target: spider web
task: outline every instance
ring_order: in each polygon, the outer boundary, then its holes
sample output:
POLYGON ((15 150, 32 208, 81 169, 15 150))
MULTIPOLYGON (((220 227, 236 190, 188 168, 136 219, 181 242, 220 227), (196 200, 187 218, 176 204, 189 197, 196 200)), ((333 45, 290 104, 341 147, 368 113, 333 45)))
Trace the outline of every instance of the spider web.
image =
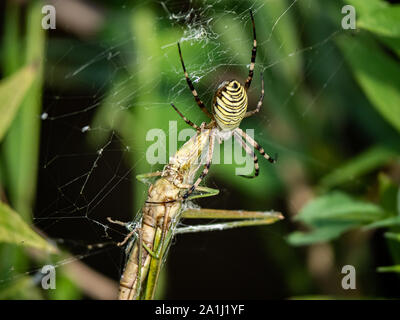
MULTIPOLYGON (((304 94, 303 88, 311 82, 314 86, 297 110, 299 116, 311 122, 315 116, 316 105, 329 93, 331 82, 342 68, 343 60, 326 67, 321 77, 320 69, 328 55, 334 54, 334 39, 341 32, 339 19, 336 27, 321 31, 316 39, 303 39, 308 23, 302 20, 305 11, 320 12, 322 4, 311 0, 277 1, 254 1, 250 8, 242 3, 204 0, 186 4, 170 0, 158 2, 144 2, 134 7, 123 7, 124 17, 119 26, 120 34, 115 32, 98 40, 83 40, 50 38, 43 111, 39 116, 42 121, 42 140, 38 197, 33 223, 53 240, 71 252, 72 259, 51 261, 56 268, 76 260, 83 260, 91 266, 117 280, 123 268, 124 250, 115 246, 128 232, 107 222, 107 216, 129 222, 141 208, 147 186, 138 187, 134 175, 159 170, 163 166, 146 164, 146 151, 151 142, 145 141, 145 132, 160 125, 159 112, 171 117, 160 119, 166 123, 161 128, 167 129, 169 120, 178 120, 178 130, 186 127, 169 106, 171 101, 196 124, 206 121, 190 94, 180 64, 176 46, 178 40, 181 44, 186 66, 200 96, 208 107, 217 84, 223 79, 236 78, 243 82, 248 72, 252 42, 251 24, 248 9, 253 9, 256 26, 258 46, 254 79, 250 91, 250 108, 255 107, 260 91, 260 72, 264 72, 266 93, 263 109, 250 123, 265 148, 275 150, 281 157, 302 158, 318 167, 325 167, 322 163, 293 148, 290 144, 263 136, 264 132, 286 130, 278 127, 280 115, 290 113, 294 107, 293 100, 304 94), (279 107, 276 102, 279 98, 269 88, 277 88, 276 82, 291 74, 290 69, 300 65, 296 74, 300 76, 291 80, 287 86, 281 88, 279 107), (139 28, 140 22, 158 30, 148 30, 146 37, 125 30, 139 28), (147 41, 150 48, 145 48, 144 52, 152 52, 152 45, 157 45, 157 51, 145 57, 139 56, 134 47, 146 45, 147 41), (291 50, 282 27, 295 29, 296 39, 291 39, 291 50), (137 11, 152 19, 153 23, 129 21, 130 16, 138 20, 137 11), (62 44, 67 49, 60 53, 53 49, 62 44), (161 72, 151 70, 151 65, 161 65, 161 72), (153 7, 153 13, 146 11, 145 7, 153 7), (265 18, 265 12, 276 10, 265 18), (241 53, 241 47, 246 48, 244 57, 241 53), (269 46, 274 46, 274 51, 268 52, 269 46), (79 51, 86 60, 79 59, 79 51), (303 58, 303 64, 294 61, 303 58), (278 73, 287 72, 280 78, 278 73)), ((9 274, 0 276, 1 283, 6 283, 26 274, 37 274, 38 267, 26 270, 10 270, 9 274)), ((220 191, 229 197, 230 191, 219 183, 220 191)), ((210 199, 211 207, 219 201, 210 199)), ((166 139, 170 138, 170 132, 166 130, 166 139)))

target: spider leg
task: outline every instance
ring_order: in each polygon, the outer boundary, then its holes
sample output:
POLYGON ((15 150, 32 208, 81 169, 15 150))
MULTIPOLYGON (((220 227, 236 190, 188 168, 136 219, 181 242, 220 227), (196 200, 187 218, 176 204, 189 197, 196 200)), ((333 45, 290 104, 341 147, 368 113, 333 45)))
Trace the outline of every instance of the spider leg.
POLYGON ((261 83, 262 87, 261 91, 261 95, 257 105, 256 109, 251 111, 246 112, 246 115, 245 113, 244 118, 250 117, 250 116, 254 115, 254 114, 259 112, 263 103, 264 95, 264 84, 263 73, 261 73, 261 83))
POLYGON ((209 168, 211 164, 213 155, 214 143, 215 139, 214 134, 210 134, 210 137, 207 163, 206 163, 202 172, 198 179, 196 181, 189 189, 184 195, 182 198, 184 200, 188 198, 192 192, 196 189, 207 174, 208 174, 209 168))
POLYGON ((191 91, 194 97, 196 102, 200 108, 207 116, 208 117, 212 119, 213 118, 206 108, 206 107, 202 101, 198 96, 198 94, 194 87, 192 82, 190 79, 185 67, 179 42, 178 43, 178 48, 181 62, 186 80, 191 91))
MULTIPOLYGON (((117 246, 124 246, 127 242, 129 240, 134 236, 137 232, 136 228, 134 229, 128 233, 128 234, 123 240, 123 241, 117 243, 117 246)), ((126 223, 116 220, 111 219, 113 218, 107 217, 107 220, 111 223, 126 227, 129 231, 128 226, 129 223, 126 223)))
POLYGON ((254 178, 258 176, 259 174, 259 168, 258 159, 257 157, 251 149, 242 139, 238 134, 236 131, 234 134, 235 139, 241 144, 243 148, 246 152, 249 155, 253 158, 255 171, 254 175, 240 175, 241 177, 250 178, 254 178))
POLYGON ((175 110, 188 125, 192 127, 196 130, 199 131, 200 129, 199 127, 188 119, 177 109, 173 103, 171 103, 171 105, 175 110))
POLYGON ((250 10, 250 14, 252 23, 253 31, 253 45, 251 57, 251 62, 249 70, 249 73, 244 86, 246 91, 248 90, 252 81, 255 64, 256 54, 257 44, 256 37, 255 24, 253 15, 252 10, 250 10))
POLYGON ((245 140, 252 146, 259 151, 261 155, 271 163, 275 163, 276 161, 276 156, 275 159, 266 154, 264 149, 251 137, 244 132, 244 131, 239 128, 236 128, 235 131, 239 133, 243 138, 245 140))

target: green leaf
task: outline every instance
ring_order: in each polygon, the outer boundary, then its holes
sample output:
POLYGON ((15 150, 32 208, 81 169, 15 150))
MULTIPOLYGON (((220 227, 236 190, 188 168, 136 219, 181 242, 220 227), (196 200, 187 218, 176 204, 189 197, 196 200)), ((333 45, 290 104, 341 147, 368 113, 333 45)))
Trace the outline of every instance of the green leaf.
POLYGON ((30 226, 23 221, 19 214, 18 214, 5 204, 0 202, 0 242, 12 243, 15 244, 28 247, 31 247, 42 250, 52 253, 56 253, 57 249, 38 234, 30 228, 30 226))
POLYGON ((357 26, 378 34, 385 36, 394 37, 400 37, 400 6, 390 6, 385 8, 381 8, 368 12, 367 14, 361 15, 357 22, 357 26))
POLYGON ((25 63, 30 65, 33 64, 37 70, 37 75, 23 100, 22 104, 4 140, 2 160, 2 164, 6 173, 5 185, 8 192, 8 198, 13 208, 27 221, 31 221, 33 203, 36 191, 38 163, 40 128, 41 121, 39 117, 41 111, 42 103, 43 63, 45 59, 45 31, 41 26, 41 21, 43 17, 42 11, 42 3, 39 1, 32 1, 27 5, 25 23, 26 32, 23 39, 19 39, 24 45, 23 55, 25 63))
POLYGON ((346 3, 355 7, 357 14, 357 16, 360 16, 370 14, 377 10, 381 9, 386 8, 390 5, 384 1, 380 0, 367 0, 369 1, 363 0, 347 0, 346 3))
POLYGON ((21 27, 23 24, 21 20, 21 12, 22 10, 21 5, 12 1, 6 1, 6 5, 4 15, 4 28, 2 46, 2 59, 0 60, 4 77, 5 76, 9 76, 18 70, 21 66, 21 60, 23 52, 23 44, 21 40, 20 42, 21 27))
POLYGON ((328 225, 335 221, 359 222, 366 223, 380 219, 385 216, 385 212, 378 206, 374 204, 358 200, 356 200, 345 194, 340 192, 332 192, 313 200, 306 205, 294 219, 317 227, 329 224, 328 225))
POLYGON ((394 216, 398 210, 398 205, 399 187, 396 181, 394 181, 392 177, 381 171, 378 175, 378 194, 379 204, 385 211, 390 213, 394 216))
POLYGON ((394 265, 392 266, 386 266, 378 267, 377 270, 379 272, 383 272, 381 273, 388 272, 393 272, 400 273, 400 265, 394 265))
POLYGON ((383 209, 376 205, 364 201, 356 200, 345 194, 340 192, 333 192, 315 199, 308 203, 295 218, 295 220, 304 222, 314 229, 309 232, 294 232, 288 236, 287 241, 293 245, 306 245, 321 242, 325 242, 339 237, 342 233, 360 226, 366 223, 377 220, 382 219, 386 214, 383 209))
MULTIPOLYGON (((278 64, 274 67, 279 71, 280 75, 285 77, 285 80, 294 85, 302 75, 302 56, 294 54, 301 46, 296 23, 293 17, 293 11, 288 9, 288 3, 284 1, 271 1, 268 5, 262 6, 259 13, 255 15, 256 25, 261 26, 262 33, 264 33, 268 44, 267 46, 260 46, 260 49, 264 51, 262 54, 271 57, 272 61, 278 61, 284 57, 290 57, 285 59, 285 63, 278 64)), ((244 56, 248 59, 248 54, 244 56)), ((246 59, 245 63, 248 63, 246 59)))
POLYGON ((381 228, 397 226, 400 226, 400 216, 396 216, 398 217, 392 217, 377 221, 374 222, 365 226, 364 229, 368 230, 370 229, 381 228))
MULTIPOLYGON (((400 242, 400 233, 386 232, 385 235, 386 238, 389 239, 393 240, 398 241, 400 242)), ((400 224, 400 219, 398 219, 398 224, 400 224)))
POLYGON ((316 243, 326 242, 334 239, 338 237, 343 233, 359 225, 359 223, 347 222, 343 222, 341 223, 337 223, 318 228, 309 232, 293 232, 287 237, 287 241, 292 245, 296 246, 307 245, 311 244, 316 243))
POLYGON ((44 300, 43 294, 43 290, 39 289, 39 287, 35 285, 35 280, 31 277, 27 276, 23 276, 13 281, 11 281, 9 285, 3 288, 0 292, 0 299, 3 300, 44 300))
POLYGON ((338 38, 337 42, 353 72, 356 80, 359 84, 372 104, 381 115, 393 126, 400 132, 400 64, 391 58, 385 53, 374 43, 370 40, 353 37, 343 36, 338 38))
POLYGON ((397 154, 390 150, 380 147, 373 147, 364 152, 356 157, 353 158, 348 162, 322 178, 320 182, 320 185, 325 188, 330 188, 344 183, 355 179, 379 167, 383 164, 388 162, 392 158, 397 154))
POLYGON ((381 36, 379 37, 380 41, 381 41, 392 50, 400 57, 400 38, 394 38, 381 36))
POLYGON ((400 215, 400 186, 397 193, 397 214, 400 215))
POLYGON ((19 71, 14 74, 6 78, 1 80, 0 85, 0 141, 1 141, 12 122, 26 94, 37 74, 38 69, 35 64, 31 64, 19 70, 19 71))
MULTIPOLYGON (((7 76, 11 76, 20 67, 31 65, 37 69, 33 82, 24 97, 15 117, 2 142, 1 158, 2 184, 7 191, 8 199, 12 206, 25 221, 29 223, 32 218, 32 211, 34 199, 36 192, 39 144, 40 122, 39 115, 41 111, 42 77, 45 47, 44 42, 46 31, 40 26, 43 15, 41 11, 44 4, 40 1, 31 1, 23 8, 18 4, 8 6, 6 13, 5 38, 1 48, 4 53, 4 58, 2 62, 2 68, 7 76)), ((4 244, 0 246, 0 273, 12 268, 16 270, 25 270, 29 263, 22 246, 17 248, 13 245, 4 244)))

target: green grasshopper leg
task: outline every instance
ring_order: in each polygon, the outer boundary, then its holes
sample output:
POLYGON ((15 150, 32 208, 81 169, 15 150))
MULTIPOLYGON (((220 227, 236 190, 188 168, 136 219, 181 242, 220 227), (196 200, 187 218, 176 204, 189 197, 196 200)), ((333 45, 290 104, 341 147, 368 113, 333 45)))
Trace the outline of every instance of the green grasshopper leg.
POLYGON ((175 234, 182 233, 203 232, 207 231, 224 230, 240 227, 259 225, 267 225, 283 219, 283 215, 279 212, 273 211, 255 211, 235 210, 205 209, 199 208, 201 209, 187 209, 182 214, 182 218, 197 219, 234 219, 238 221, 227 222, 203 225, 189 226, 175 229, 175 234))

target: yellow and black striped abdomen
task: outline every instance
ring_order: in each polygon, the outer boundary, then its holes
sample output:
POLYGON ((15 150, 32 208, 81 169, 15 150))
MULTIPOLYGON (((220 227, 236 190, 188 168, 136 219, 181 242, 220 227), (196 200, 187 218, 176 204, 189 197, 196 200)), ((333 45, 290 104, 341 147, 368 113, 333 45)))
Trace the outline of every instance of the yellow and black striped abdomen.
POLYGON ((213 106, 213 113, 216 121, 219 127, 224 131, 233 130, 239 126, 247 110, 248 100, 246 92, 243 86, 236 80, 223 82, 219 87, 214 97, 213 106))

